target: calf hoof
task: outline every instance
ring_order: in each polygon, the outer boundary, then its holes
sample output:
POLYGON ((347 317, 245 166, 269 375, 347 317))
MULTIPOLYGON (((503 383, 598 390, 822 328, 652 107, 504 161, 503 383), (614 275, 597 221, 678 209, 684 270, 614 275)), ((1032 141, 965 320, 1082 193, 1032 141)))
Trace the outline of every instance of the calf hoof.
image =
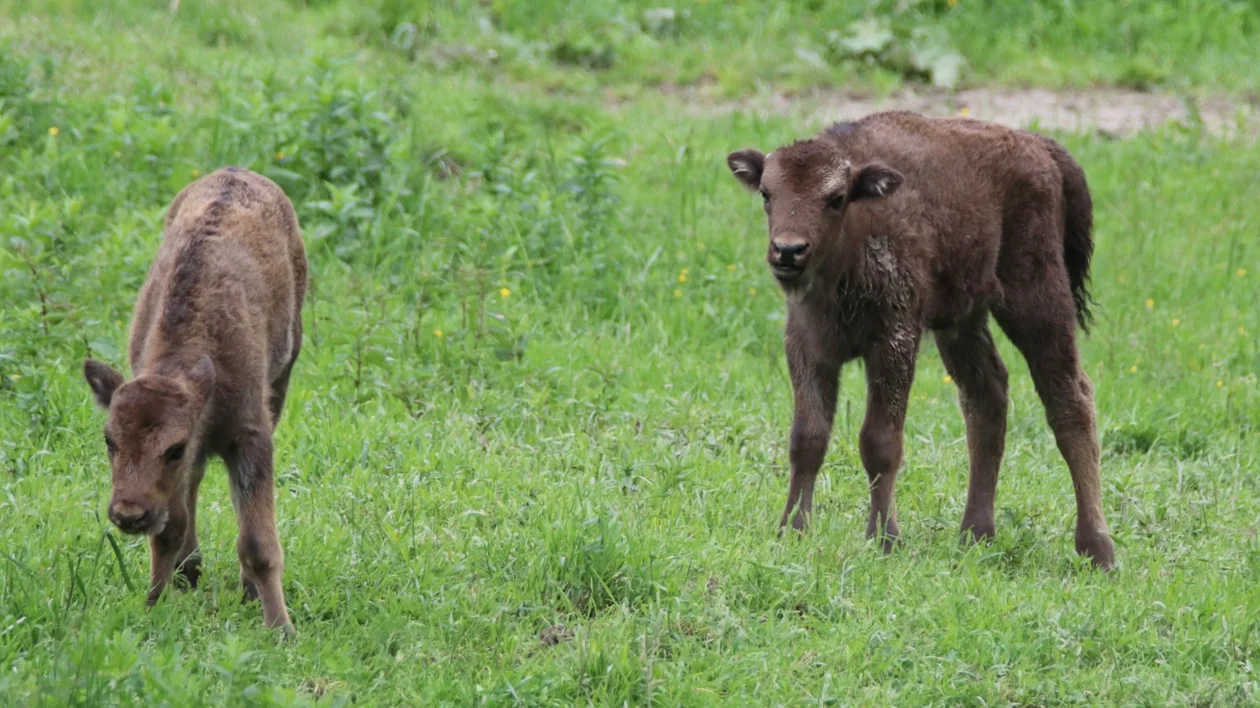
POLYGON ((187 584, 187 589, 195 589, 198 585, 201 573, 201 560, 199 556, 190 556, 176 568, 176 574, 183 577, 187 584))
POLYGON ((781 520, 778 531, 778 535, 780 539, 789 527, 799 535, 805 533, 808 529, 808 515, 798 512, 791 517, 790 524, 786 516, 781 520))
POLYGON ((292 640, 296 638, 296 631, 292 622, 285 622, 280 628, 283 634, 284 639, 288 640, 292 640))
POLYGON ((164 587, 160 586, 150 590, 146 598, 146 609, 150 609, 155 606, 163 593, 164 587))
POLYGON ((1090 559, 1096 567, 1106 571, 1114 570, 1115 564, 1115 557, 1114 544, 1108 533, 1078 529, 1075 536, 1075 546, 1078 553, 1090 559))
POLYGON ((878 540, 884 553, 889 555, 900 542, 900 536, 899 529, 895 521, 890 521, 885 525, 878 525, 872 520, 868 525, 866 536, 869 539, 878 540))
POLYGON ((807 531, 809 526, 809 517, 807 513, 799 510, 792 516, 791 523, 791 527, 795 532, 803 533, 807 531))
POLYGON ((995 525, 992 519, 980 519, 974 521, 964 518, 960 531, 961 542, 964 544, 975 544, 991 540, 995 535, 995 525))
POLYGON ((246 577, 242 575, 241 582, 243 593, 242 600, 242 604, 244 604, 255 601, 259 599, 259 592, 254 582, 246 577))

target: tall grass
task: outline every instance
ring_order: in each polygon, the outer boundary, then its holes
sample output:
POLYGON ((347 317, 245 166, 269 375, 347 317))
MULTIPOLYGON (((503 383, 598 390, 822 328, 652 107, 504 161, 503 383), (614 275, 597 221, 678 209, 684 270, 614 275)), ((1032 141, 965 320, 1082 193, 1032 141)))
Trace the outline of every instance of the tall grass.
MULTIPOLYGON (((1247 703, 1256 701, 1254 629, 1260 616, 1257 465, 1260 206, 1254 146, 1174 126, 1125 140, 1059 135, 1085 167, 1096 199, 1098 324, 1082 349, 1098 393, 1106 503, 1122 568, 1108 577, 1083 568, 1071 551, 1072 489, 1019 354, 1003 340, 1013 399, 995 542, 970 549, 956 544, 968 463, 956 397, 933 350, 924 351, 912 398, 899 506, 905 545, 888 558, 862 540, 867 493, 854 442, 863 408, 861 368, 844 372, 841 405, 811 534, 778 541, 773 526, 784 493, 790 394, 781 349, 783 302, 764 266, 761 209, 727 174, 722 157, 736 147, 771 148, 816 128, 772 116, 692 116, 642 83, 696 80, 713 70, 722 90, 877 81, 889 68, 848 59, 805 70, 793 51, 866 14, 891 15, 886 5, 699 3, 647 22, 648 3, 185 2, 172 16, 168 3, 0 3, 0 302, 0 702, 7 705, 598 704, 1247 703), (297 642, 283 643, 262 627, 258 606, 239 604, 231 506, 222 468, 213 465, 202 493, 203 586, 143 610, 144 541, 116 535, 101 513, 109 488, 96 411, 78 369, 88 352, 121 367, 130 308, 155 249, 166 204, 190 180, 228 162, 274 177, 296 201, 312 261, 305 340, 277 445, 279 516, 297 642)), ((1250 87, 1256 13, 1246 4, 1033 5, 910 3, 899 23, 938 22, 969 62, 965 81, 1117 81, 1117 55, 1167 68, 1151 85, 1215 91, 1250 87)))

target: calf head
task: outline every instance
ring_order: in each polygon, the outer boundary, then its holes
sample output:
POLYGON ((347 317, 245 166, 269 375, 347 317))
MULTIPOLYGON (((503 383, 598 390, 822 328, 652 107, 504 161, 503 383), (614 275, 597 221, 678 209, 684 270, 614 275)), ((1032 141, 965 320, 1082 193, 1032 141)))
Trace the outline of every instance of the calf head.
POLYGON ((807 284, 820 265, 832 261, 842 232, 841 226, 849 204, 860 200, 881 198, 890 195, 901 185, 903 178, 899 172, 881 163, 873 162, 854 168, 837 146, 824 140, 814 139, 797 142, 774 151, 767 157, 757 150, 747 149, 731 153, 727 159, 730 170, 748 189, 760 192, 765 204, 770 238, 767 259, 776 278, 786 290, 807 284))
POLYGON ((210 358, 204 355, 190 370, 174 377, 147 374, 128 381, 108 365, 90 359, 85 362, 84 374, 98 404, 109 411, 104 435, 113 475, 112 494, 108 512, 109 519, 123 532, 138 534, 159 534, 166 524, 173 495, 182 488, 189 466, 197 455, 199 422, 215 381, 215 368, 210 358))

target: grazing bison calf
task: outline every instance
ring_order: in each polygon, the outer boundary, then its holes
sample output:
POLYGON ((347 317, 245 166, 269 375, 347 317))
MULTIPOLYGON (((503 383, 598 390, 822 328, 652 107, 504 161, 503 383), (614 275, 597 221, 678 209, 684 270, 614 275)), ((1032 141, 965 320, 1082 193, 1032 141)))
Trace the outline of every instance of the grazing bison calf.
POLYGON ((135 378, 128 382, 108 365, 88 359, 83 370, 98 403, 109 410, 104 436, 113 470, 113 491, 107 516, 121 531, 150 536, 151 578, 148 605, 153 606, 176 570, 196 586, 200 561, 195 521, 198 491, 209 456, 220 455, 227 465, 239 532, 237 546, 246 598, 261 598, 266 625, 292 631, 282 591, 283 554, 275 526, 272 434, 284 404, 290 373, 301 347, 301 310, 306 290, 307 264, 295 214, 283 191, 270 180, 240 168, 224 168, 191 184, 176 197, 166 218, 163 239, 135 307, 128 355, 135 378))
POLYGON ((898 536, 893 487, 903 454, 903 428, 921 333, 931 329, 946 368, 958 387, 970 454, 970 484, 961 528, 965 536, 981 538, 994 535, 994 498, 1004 445, 1008 400, 1007 373, 986 323, 990 312, 1026 359, 1059 448, 1071 472, 1077 505, 1076 548, 1104 569, 1114 566, 1113 546, 1100 502, 1099 459, 1091 382, 1082 370, 1075 338, 1076 324, 1087 327, 1092 205, 1083 170, 1058 143, 1038 135, 966 119, 928 119, 913 113, 877 113, 854 123, 838 123, 812 139, 796 142, 766 155, 749 148, 728 155, 729 168, 745 186, 762 194, 769 225, 769 264, 787 296, 786 352, 795 395, 795 414, 790 439, 791 480, 781 525, 802 529, 811 511, 814 487, 831 432, 841 364, 860 357, 866 364, 867 411, 860 435, 860 455, 870 480, 871 504, 867 535, 882 535, 886 550, 898 536))

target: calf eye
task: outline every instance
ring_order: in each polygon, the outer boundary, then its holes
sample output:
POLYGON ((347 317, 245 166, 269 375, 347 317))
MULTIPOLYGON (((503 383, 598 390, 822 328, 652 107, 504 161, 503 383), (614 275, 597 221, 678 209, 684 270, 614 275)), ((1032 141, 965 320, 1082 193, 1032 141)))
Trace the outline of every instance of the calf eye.
POLYGON ((760 189, 760 193, 763 198, 763 201, 768 203, 770 199, 769 192, 764 189, 760 189))
POLYGON ((836 195, 828 198, 826 205, 829 209, 838 210, 844 205, 844 195, 836 195))
POLYGON ((114 456, 117 452, 118 449, 116 444, 110 436, 107 433, 105 436, 105 442, 109 456, 114 456))
POLYGON ((164 452, 163 456, 166 462, 172 463, 181 460, 184 456, 186 444, 184 443, 180 443, 171 446, 164 452))

